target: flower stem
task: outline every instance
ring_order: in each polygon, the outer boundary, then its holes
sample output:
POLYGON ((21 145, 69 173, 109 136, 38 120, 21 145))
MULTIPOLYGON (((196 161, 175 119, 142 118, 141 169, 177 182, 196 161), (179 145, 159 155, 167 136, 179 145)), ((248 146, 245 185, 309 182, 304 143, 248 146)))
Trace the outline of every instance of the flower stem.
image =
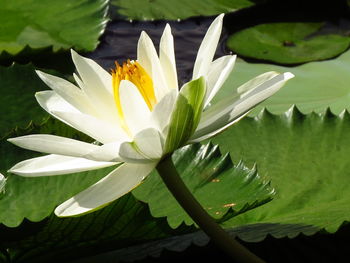
POLYGON ((222 228, 214 220, 203 208, 191 193, 178 174, 170 156, 168 156, 159 163, 156 168, 167 187, 182 207, 200 228, 211 238, 213 242, 230 256, 235 262, 244 263, 264 263, 264 261, 248 250, 232 237, 222 228))

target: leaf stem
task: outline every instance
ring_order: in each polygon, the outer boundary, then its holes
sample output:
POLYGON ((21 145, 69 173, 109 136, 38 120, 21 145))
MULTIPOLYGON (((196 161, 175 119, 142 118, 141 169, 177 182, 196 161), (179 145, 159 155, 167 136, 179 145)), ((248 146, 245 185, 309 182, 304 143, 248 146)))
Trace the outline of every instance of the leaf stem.
POLYGON ((244 263, 264 263, 264 261, 251 252, 239 243, 224 230, 215 221, 203 208, 186 186, 177 172, 175 167, 172 161, 171 156, 167 156, 157 165, 156 169, 167 187, 182 207, 202 230, 211 238, 213 242, 230 256, 235 262, 244 263))

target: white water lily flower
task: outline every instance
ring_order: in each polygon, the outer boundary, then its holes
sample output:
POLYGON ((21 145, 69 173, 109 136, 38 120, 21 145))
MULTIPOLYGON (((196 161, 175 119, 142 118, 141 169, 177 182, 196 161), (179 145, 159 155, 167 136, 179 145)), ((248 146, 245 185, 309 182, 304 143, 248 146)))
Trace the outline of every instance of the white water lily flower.
POLYGON ((218 103, 211 106, 210 102, 227 78, 233 68, 236 56, 229 55, 221 57, 213 61, 214 54, 221 34, 223 15, 219 15, 213 22, 209 28, 199 49, 194 67, 192 81, 183 85, 179 92, 175 60, 173 38, 169 24, 166 26, 160 41, 159 57, 151 40, 145 32, 141 33, 137 48, 137 61, 126 61, 123 65, 117 65, 111 75, 91 59, 85 58, 72 51, 72 58, 78 73, 74 78, 79 87, 63 79, 38 71, 38 75, 52 90, 39 92, 35 95, 39 103, 51 115, 72 127, 90 136, 100 144, 83 142, 67 138, 47 134, 31 135, 9 139, 14 144, 24 148, 50 154, 45 156, 22 161, 11 168, 10 172, 23 176, 50 176, 90 170, 121 164, 101 180, 57 207, 55 213, 59 216, 70 216, 90 212, 107 204, 127 193, 142 182, 164 156, 186 144, 200 141, 211 137, 225 129, 240 119, 253 107, 279 90, 287 80, 294 76, 290 73, 279 74, 275 72, 268 72, 257 77, 238 88, 233 95, 218 103))

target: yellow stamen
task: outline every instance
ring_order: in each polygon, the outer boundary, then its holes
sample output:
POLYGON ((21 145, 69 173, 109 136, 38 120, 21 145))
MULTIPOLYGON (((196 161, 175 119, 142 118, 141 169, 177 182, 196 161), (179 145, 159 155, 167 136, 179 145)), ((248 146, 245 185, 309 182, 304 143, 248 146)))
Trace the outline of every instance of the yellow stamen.
POLYGON ((115 62, 116 66, 115 70, 112 70, 112 74, 114 94, 116 105, 120 119, 122 123, 121 124, 125 130, 129 132, 127 125, 126 125, 120 99, 119 90, 120 82, 123 80, 127 80, 133 83, 138 89, 149 109, 152 111, 157 101, 156 100, 152 79, 138 62, 134 61, 127 60, 127 62, 124 62, 122 66, 119 65, 118 62, 115 62))

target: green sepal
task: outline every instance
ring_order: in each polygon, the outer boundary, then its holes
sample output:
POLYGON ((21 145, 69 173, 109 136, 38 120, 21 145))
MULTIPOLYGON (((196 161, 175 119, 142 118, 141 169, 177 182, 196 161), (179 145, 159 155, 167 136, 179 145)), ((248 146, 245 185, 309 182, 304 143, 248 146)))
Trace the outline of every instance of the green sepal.
POLYGON ((199 123, 201 116, 203 108, 205 95, 206 91, 206 83, 204 77, 200 77, 185 84, 181 89, 176 102, 175 107, 170 120, 168 135, 166 139, 165 146, 165 153, 170 153, 184 145, 192 135, 197 127, 199 123))

